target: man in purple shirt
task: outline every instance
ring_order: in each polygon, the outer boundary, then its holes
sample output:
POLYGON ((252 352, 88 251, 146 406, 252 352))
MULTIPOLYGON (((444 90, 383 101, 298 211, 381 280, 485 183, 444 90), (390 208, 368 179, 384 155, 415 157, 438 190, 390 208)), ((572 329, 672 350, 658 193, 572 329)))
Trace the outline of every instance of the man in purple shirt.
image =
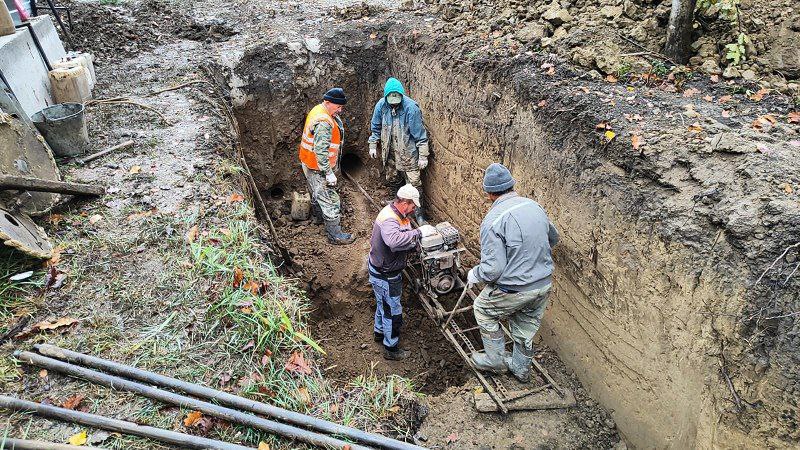
POLYGON ((436 231, 431 225, 424 225, 418 229, 412 229, 410 216, 420 204, 420 195, 418 190, 410 184, 406 184, 398 190, 395 200, 381 210, 374 223, 370 243, 370 249, 368 265, 369 271, 369 279, 376 297, 376 309, 374 319, 374 342, 382 342, 384 346, 384 358, 391 360, 402 360, 408 356, 407 352, 399 347, 400 328, 402 324, 402 308, 401 304, 402 286, 402 270, 405 269, 408 251, 414 248, 421 236, 426 236, 436 231))

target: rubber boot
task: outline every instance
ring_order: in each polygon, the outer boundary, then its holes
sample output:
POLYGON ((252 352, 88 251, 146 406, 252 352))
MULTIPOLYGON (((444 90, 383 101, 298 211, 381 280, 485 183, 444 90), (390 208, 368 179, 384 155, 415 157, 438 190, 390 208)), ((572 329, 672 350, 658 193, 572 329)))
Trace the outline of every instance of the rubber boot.
POLYGON ((428 223, 425 216, 424 209, 421 207, 417 207, 415 210, 415 221, 416 219, 418 225, 420 226, 428 224, 428 223))
POLYGON ((374 342, 378 343, 383 342, 384 338, 384 334, 380 332, 374 331, 374 336, 373 334, 374 342))
POLYGON ((314 202, 311 206, 311 216, 312 224, 317 225, 324 223, 324 221, 321 208, 318 203, 314 202))
POLYGON ((501 329, 488 336, 481 333, 481 336, 485 351, 473 353, 471 359, 474 366, 478 370, 491 372, 499 374, 507 372, 507 367, 504 361, 505 351, 505 336, 501 329))
POLYGON ((392 347, 388 347, 384 346, 384 358, 388 360, 393 360, 398 361, 406 359, 410 353, 402 349, 398 346, 392 347))
POLYGON ((342 232, 340 224, 340 219, 334 220, 325 220, 325 228, 328 236, 328 240, 331 244, 340 245, 344 245, 352 243, 355 239, 351 234, 346 233, 342 232))
POLYGON ((506 365, 513 376, 523 383, 527 383, 530 382, 531 376, 531 365, 534 352, 532 347, 529 351, 521 345, 515 342, 512 355, 509 357, 504 358, 506 365))

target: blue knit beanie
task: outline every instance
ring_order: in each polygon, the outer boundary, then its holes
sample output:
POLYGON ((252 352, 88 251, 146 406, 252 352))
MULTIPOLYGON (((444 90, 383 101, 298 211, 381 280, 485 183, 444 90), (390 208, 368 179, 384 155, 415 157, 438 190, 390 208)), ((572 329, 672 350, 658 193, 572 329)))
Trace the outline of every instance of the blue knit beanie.
POLYGON ((335 87, 326 92, 323 97, 323 100, 326 100, 338 105, 346 105, 347 101, 343 88, 335 87))
POLYGON ((388 79, 385 85, 384 90, 384 97, 388 96, 389 93, 396 92, 405 95, 405 91, 403 86, 401 82, 394 77, 388 79))
POLYGON ((505 191, 513 187, 515 183, 515 180, 508 169, 500 163, 493 163, 486 168, 483 184, 484 191, 488 193, 496 193, 505 191))

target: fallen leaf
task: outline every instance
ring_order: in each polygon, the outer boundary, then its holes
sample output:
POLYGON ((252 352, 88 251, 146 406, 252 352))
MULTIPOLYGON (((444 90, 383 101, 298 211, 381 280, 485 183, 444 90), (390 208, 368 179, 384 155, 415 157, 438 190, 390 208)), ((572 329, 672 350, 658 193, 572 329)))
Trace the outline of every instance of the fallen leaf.
POLYGON ((254 340, 250 340, 239 350, 242 351, 242 352, 254 347, 255 345, 254 340))
POLYGON ((763 88, 761 89, 760 89, 749 97, 750 99, 757 102, 762 100, 765 95, 769 93, 769 89, 763 88))
POLYGON ((51 253, 51 257, 46 263, 47 266, 54 266, 60 262, 61 254, 63 250, 62 246, 57 246, 57 247, 53 249, 51 253))
POLYGON ((548 104, 547 100, 542 100, 537 104, 538 108, 543 108, 547 106, 548 104))
POLYGON ((298 396, 301 401, 306 404, 309 405, 311 404, 311 397, 306 387, 299 387, 297 391, 298 391, 298 396))
POLYGON ((713 101, 713 97, 709 95, 707 95, 703 97, 703 101, 704 100, 708 102, 712 102, 713 101))
POLYGON ((711 82, 715 83, 719 82, 720 79, 718 75, 711 75, 710 78, 711 82))
POLYGON ((796 111, 794 111, 788 113, 788 123, 800 123, 800 112, 796 111))
POLYGON ((86 444, 87 440, 87 433, 85 430, 73 435, 68 439, 68 443, 72 445, 79 446, 86 444))
POLYGON ((48 375, 48 371, 46 369, 42 369, 41 371, 40 369, 39 376, 42 378, 46 378, 48 375))
POLYGON ((243 289, 249 291, 254 295, 257 295, 259 291, 260 285, 261 284, 252 280, 249 280, 244 284, 243 289))
POLYGON ((632 141, 632 145, 635 150, 639 150, 640 147, 642 143, 642 139, 641 137, 637 135, 633 135, 631 139, 632 141))
POLYGON ((731 100, 733 96, 727 95, 723 96, 722 96, 718 99, 718 103, 722 104, 727 102, 731 100))
POLYGON ((137 166, 132 166, 129 171, 130 174, 137 174, 141 172, 141 166, 135 165, 137 166))
POLYGON ((387 412, 391 414, 395 414, 399 412, 400 411, 400 407, 399 405, 395 405, 387 409, 387 412))
POLYGON ((789 183, 783 182, 785 183, 781 183, 778 187, 782 189, 785 193, 789 194, 793 193, 793 189, 791 185, 789 183))
POLYGON ((226 228, 221 228, 220 230, 219 228, 219 233, 227 237, 231 237, 231 233, 230 229, 226 228))
MULTIPOLYGON (((376 33, 372 33, 369 35, 370 39, 374 39, 373 40, 377 38, 377 34, 376 33)), ((261 450, 260 446, 259 449, 260 450, 261 450)))
POLYGON ((234 272, 232 284, 234 288, 238 288, 241 284, 244 278, 243 270, 238 267, 234 267, 234 272))
POLYGON ((456 442, 459 438, 459 437, 457 432, 454 432, 452 433, 446 437, 446 441, 448 444, 456 442))
POLYGON ((132 221, 142 218, 148 217, 152 215, 156 210, 156 208, 154 208, 154 209, 142 212, 130 214, 127 218, 127 221, 131 222, 132 221))
POLYGON ((773 126, 778 121, 775 117, 771 115, 763 115, 754 120, 751 127, 757 130, 762 130, 766 128, 767 130, 773 126))
POLYGON ((186 240, 189 244, 195 241, 197 237, 198 233, 198 227, 199 226, 195 225, 194 226, 190 228, 186 234, 186 240))
POLYGON ((48 222, 55 227, 57 227, 64 218, 63 215, 59 214, 51 214, 48 218, 48 222))
POLYGON ((241 309, 240 307, 240 312, 244 313, 245 314, 252 314, 252 308, 250 307, 242 307, 241 309))
POLYGON ((242 201, 244 200, 244 198, 241 194, 237 193, 233 193, 228 199, 228 203, 232 203, 242 201))
POLYGON ((267 365, 272 354, 273 353, 269 350, 267 350, 261 359, 261 363, 264 367, 265 366, 267 365))
POLYGON ((599 130, 611 129, 611 128, 610 124, 606 121, 601 121, 600 123, 596 124, 596 129, 599 130))
POLYGON ((219 380, 222 386, 230 382, 231 378, 231 373, 229 372, 224 372, 226 373, 222 373, 219 377, 219 380))
POLYGON ((479 386, 475 387, 474 391, 473 391, 475 395, 478 395, 483 393, 484 392, 484 388, 482 386, 479 386))
POLYGON ((55 322, 49 322, 45 321, 37 323, 33 327, 39 330, 49 330, 58 328, 66 326, 70 326, 78 322, 78 319, 70 317, 64 317, 59 319, 55 322))
POLYGON ((184 420, 184 426, 189 427, 193 426, 203 417, 201 412, 199 411, 191 411, 191 412, 187 414, 186 418, 184 420))
POLYGON ((294 372, 308 375, 312 374, 312 370, 307 364, 301 352, 295 350, 291 355, 289 359, 285 365, 285 369, 290 372, 294 372))
POLYGON ((698 89, 694 88, 689 88, 684 91, 682 95, 686 98, 690 98, 699 93, 700 92, 698 89))
POLYGON ((85 395, 81 394, 77 394, 69 398, 62 403, 61 407, 67 409, 73 410, 77 408, 85 397, 85 395))
POLYGON ((728 110, 723 110, 721 114, 723 118, 730 118, 731 116, 730 111, 728 110))
POLYGON ((618 82, 618 78, 612 74, 610 74, 606 76, 605 80, 610 83, 614 83, 618 82))
POLYGON ((270 450, 270 446, 266 443, 262 441, 260 442, 259 442, 257 450, 270 450))
POLYGON ((605 131, 604 136, 607 142, 609 142, 613 140, 615 138, 616 134, 616 133, 610 130, 606 130, 608 131, 605 131))
POLYGON ((701 132, 703 130, 699 123, 697 122, 696 122, 691 125, 688 128, 689 131, 697 133, 701 132))
POLYGON ((103 216, 99 214, 95 214, 89 217, 89 223, 91 224, 95 224, 103 220, 103 216))

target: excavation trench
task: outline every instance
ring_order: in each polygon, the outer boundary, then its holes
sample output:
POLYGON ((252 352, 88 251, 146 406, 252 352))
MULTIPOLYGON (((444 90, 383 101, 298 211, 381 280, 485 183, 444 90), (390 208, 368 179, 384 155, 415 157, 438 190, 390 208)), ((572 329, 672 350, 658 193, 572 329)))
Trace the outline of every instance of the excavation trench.
MULTIPOLYGON (((664 164, 663 157, 681 146, 666 139, 652 158, 633 153, 621 144, 598 141, 594 126, 612 112, 586 104, 580 96, 594 86, 533 70, 550 63, 547 59, 510 60, 503 65, 489 58, 466 65, 453 55, 446 40, 419 36, 396 24, 378 22, 362 28, 342 26, 323 37, 321 50, 310 51, 299 42, 266 43, 245 53, 231 75, 231 92, 245 153, 287 250, 299 267, 314 304, 315 333, 329 352, 327 375, 344 380, 371 370, 379 374, 397 373, 415 379, 424 392, 436 394, 465 382, 470 373, 407 291, 402 344, 415 355, 407 362, 387 363, 380 356, 380 346, 372 342, 374 299, 362 268, 375 211, 350 183, 340 181, 344 228, 359 237, 351 247, 328 246, 322 227, 290 220, 290 193, 307 191, 295 154, 304 117, 329 86, 343 86, 349 100, 344 113, 345 147, 341 165, 375 198, 384 201, 392 197, 381 181, 381 164, 367 155, 370 116, 388 75, 403 80, 408 94, 420 104, 431 141, 432 163, 423 176, 425 197, 432 218, 453 223, 465 238, 467 267, 475 262, 479 224, 489 207, 480 190, 483 168, 497 160, 512 168, 519 192, 540 202, 563 234, 555 253, 555 287, 540 335, 601 405, 610 410, 622 434, 637 446, 707 447, 723 437, 729 442, 747 441, 733 420, 717 420, 730 392, 720 381, 718 351, 723 340, 732 349, 737 327, 725 317, 712 321, 696 311, 715 307, 736 312, 747 306, 742 273, 751 274, 757 261, 745 261, 737 250, 745 238, 693 214, 697 197, 706 185, 693 180, 735 169, 736 161, 723 162, 676 156, 677 165, 664 164)), ((772 419, 755 418, 768 430, 772 419)), ((770 397, 780 406, 782 392, 770 397)), ((747 354, 733 352, 746 365, 747 354)), ((770 375, 762 370, 753 383, 770 375)))

